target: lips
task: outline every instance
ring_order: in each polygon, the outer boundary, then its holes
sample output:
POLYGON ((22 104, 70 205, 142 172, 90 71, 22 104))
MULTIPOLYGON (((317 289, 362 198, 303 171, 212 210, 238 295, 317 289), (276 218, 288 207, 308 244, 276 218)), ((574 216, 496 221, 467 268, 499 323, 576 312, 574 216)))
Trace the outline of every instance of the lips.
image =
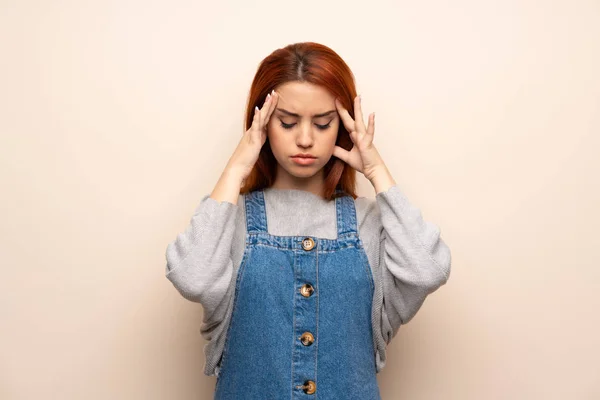
POLYGON ((298 165, 306 166, 311 165, 316 162, 316 157, 315 157, 311 155, 301 154, 299 155, 293 156, 291 157, 292 161, 298 165))
POLYGON ((312 158, 312 159, 316 158, 315 156, 308 154, 300 154, 302 153, 291 156, 294 158, 312 158))

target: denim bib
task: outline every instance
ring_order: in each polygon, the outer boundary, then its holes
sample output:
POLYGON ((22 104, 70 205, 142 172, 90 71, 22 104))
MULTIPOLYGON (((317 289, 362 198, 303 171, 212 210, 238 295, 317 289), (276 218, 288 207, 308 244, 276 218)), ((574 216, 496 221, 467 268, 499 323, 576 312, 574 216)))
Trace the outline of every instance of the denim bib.
POLYGON ((268 233, 263 190, 257 190, 245 195, 247 233, 245 250, 236 278, 233 310, 219 367, 214 399, 337 399, 380 399, 376 375, 375 355, 371 319, 374 284, 367 257, 357 232, 357 221, 353 198, 346 194, 335 199, 337 222, 337 239, 328 239, 311 236, 275 236, 268 233))

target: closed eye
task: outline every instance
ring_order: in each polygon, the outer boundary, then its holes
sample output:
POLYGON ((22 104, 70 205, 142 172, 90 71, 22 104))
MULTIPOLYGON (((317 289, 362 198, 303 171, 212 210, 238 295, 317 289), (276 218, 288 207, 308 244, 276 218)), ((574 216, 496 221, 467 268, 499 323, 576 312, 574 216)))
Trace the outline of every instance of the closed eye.
MULTIPOLYGON (((331 120, 328 124, 324 125, 319 124, 315 124, 316 127, 321 130, 325 130, 329 128, 331 125, 331 120)), ((281 122, 281 126, 285 129, 292 129, 292 127, 296 125, 296 123, 288 124, 287 124, 280 120, 281 122)))

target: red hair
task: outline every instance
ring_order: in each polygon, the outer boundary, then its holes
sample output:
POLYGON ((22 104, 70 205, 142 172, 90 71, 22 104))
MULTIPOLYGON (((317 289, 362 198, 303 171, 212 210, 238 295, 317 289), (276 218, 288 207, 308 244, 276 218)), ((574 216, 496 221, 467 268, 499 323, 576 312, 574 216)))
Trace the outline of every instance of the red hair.
MULTIPOLYGON (((273 52, 260 63, 250 89, 245 115, 245 131, 251 127, 255 106, 262 107, 265 97, 277 86, 291 81, 306 82, 321 86, 337 97, 354 119, 353 100, 357 96, 353 72, 338 54, 328 47, 315 42, 302 42, 289 45, 273 52)), ((333 156, 324 167, 324 189, 322 195, 327 201, 338 197, 335 193, 338 188, 356 199, 356 171, 339 158, 333 156)), ((267 139, 261 150, 257 161, 240 189, 241 194, 256 190, 270 187, 274 183, 277 163, 267 139)), ((341 120, 335 144, 347 150, 352 149, 353 143, 341 120)))

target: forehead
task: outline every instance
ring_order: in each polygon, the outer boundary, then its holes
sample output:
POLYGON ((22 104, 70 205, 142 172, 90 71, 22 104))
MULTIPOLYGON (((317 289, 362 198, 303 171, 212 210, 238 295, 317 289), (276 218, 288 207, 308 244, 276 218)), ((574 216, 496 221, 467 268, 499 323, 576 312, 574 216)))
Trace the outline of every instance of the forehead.
POLYGON ((323 87, 306 82, 289 82, 275 88, 279 95, 279 99, 277 103, 277 108, 283 108, 289 111, 302 115, 311 116, 309 115, 317 114, 335 109, 335 98, 328 90, 323 87))

